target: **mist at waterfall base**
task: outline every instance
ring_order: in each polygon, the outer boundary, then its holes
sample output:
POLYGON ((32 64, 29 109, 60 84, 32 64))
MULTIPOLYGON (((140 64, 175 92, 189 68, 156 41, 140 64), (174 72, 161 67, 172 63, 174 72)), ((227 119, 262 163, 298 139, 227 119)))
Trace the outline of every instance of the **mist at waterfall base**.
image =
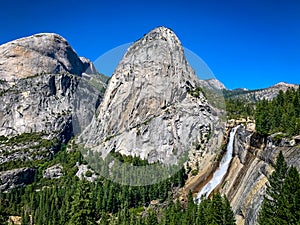
POLYGON ((228 142, 225 156, 221 160, 219 168, 217 169, 213 175, 212 179, 205 185, 197 195, 196 199, 195 197, 195 202, 200 202, 201 198, 205 197, 207 198, 212 192, 222 181, 227 172, 230 162, 232 158, 233 148, 234 138, 237 130, 239 126, 236 126, 230 133, 229 142, 228 142))

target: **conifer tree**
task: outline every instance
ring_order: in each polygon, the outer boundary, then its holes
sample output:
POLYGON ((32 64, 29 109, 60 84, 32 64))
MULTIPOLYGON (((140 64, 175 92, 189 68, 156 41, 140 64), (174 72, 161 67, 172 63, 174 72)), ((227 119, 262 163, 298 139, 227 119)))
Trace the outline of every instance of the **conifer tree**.
POLYGON ((222 198, 220 194, 221 193, 216 193, 215 195, 214 193, 211 203, 211 213, 213 217, 212 218, 212 222, 216 224, 223 224, 223 203, 222 198))
POLYGON ((223 224, 226 225, 234 225, 236 221, 235 220, 234 214, 232 210, 229 202, 226 196, 224 194, 223 199, 223 224))
POLYGON ((79 183, 73 199, 71 210, 71 217, 69 223, 71 225, 92 225, 96 224, 95 220, 93 216, 93 212, 91 202, 91 194, 90 189, 88 184, 82 181, 79 182, 79 183))
POLYGON ((298 224, 296 223, 286 222, 290 220, 294 221, 294 219, 289 219, 293 217, 292 215, 299 215, 300 208, 299 207, 300 202, 299 193, 299 174, 297 170, 293 167, 289 169, 281 151, 277 158, 275 166, 275 170, 269 178, 269 183, 267 186, 266 194, 262 204, 262 207, 259 215, 258 222, 261 225, 288 224, 298 224))
POLYGON ((27 211, 24 211, 24 212, 23 216, 22 214, 21 225, 30 225, 30 217, 27 211))
POLYGON ((158 224, 157 215, 155 211, 151 210, 148 212, 148 214, 146 218, 146 225, 156 225, 158 224))
POLYGON ((280 196, 279 203, 278 215, 277 216, 283 224, 300 224, 300 179, 299 174, 297 170, 293 165, 288 171, 288 172, 284 181, 282 191, 282 195, 280 196))

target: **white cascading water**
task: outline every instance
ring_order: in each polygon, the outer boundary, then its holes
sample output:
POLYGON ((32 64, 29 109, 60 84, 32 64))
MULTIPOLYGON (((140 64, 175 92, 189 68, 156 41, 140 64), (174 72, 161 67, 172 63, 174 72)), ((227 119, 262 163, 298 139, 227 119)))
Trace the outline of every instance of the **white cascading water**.
POLYGON ((234 138, 237 130, 239 126, 236 126, 230 133, 229 142, 228 142, 225 156, 221 160, 219 168, 217 169, 213 175, 212 179, 205 185, 197 195, 196 199, 195 197, 195 202, 200 202, 202 197, 208 197, 213 190, 222 182, 223 178, 227 172, 230 162, 232 158, 233 148, 234 138))

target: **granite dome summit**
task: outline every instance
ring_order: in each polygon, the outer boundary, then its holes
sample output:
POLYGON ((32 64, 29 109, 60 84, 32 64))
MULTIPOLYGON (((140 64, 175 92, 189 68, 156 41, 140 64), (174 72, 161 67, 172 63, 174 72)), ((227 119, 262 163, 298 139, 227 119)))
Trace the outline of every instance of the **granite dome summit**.
POLYGON ((193 70, 187 62, 182 45, 172 30, 164 27, 158 27, 153 30, 129 47, 123 58, 117 67, 110 81, 104 98, 100 106, 98 115, 94 122, 86 131, 82 138, 88 138, 86 146, 93 147, 95 151, 100 151, 103 156, 112 151, 127 155, 136 155, 147 159, 151 162, 158 161, 166 163, 174 163, 181 154, 189 149, 194 141, 200 138, 200 133, 208 133, 209 127, 213 128, 220 122, 213 108, 200 91, 198 97, 194 97, 189 93, 200 85, 199 81, 193 70))
POLYGON ((66 40, 58 34, 50 33, 40 33, 35 35, 18 39, 4 44, 0 46, 0 79, 5 80, 12 80, 20 78, 24 78, 39 74, 54 74, 66 72, 77 75, 80 75, 88 69, 90 65, 86 60, 81 60, 75 51, 66 40))

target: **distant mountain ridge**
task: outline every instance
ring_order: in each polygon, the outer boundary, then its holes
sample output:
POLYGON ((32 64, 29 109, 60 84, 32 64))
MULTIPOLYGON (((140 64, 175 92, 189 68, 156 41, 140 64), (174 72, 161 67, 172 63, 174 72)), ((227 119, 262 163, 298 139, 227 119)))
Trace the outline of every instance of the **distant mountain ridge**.
POLYGON ((281 82, 267 88, 253 90, 249 90, 242 88, 240 88, 232 90, 225 90, 224 89, 223 94, 226 99, 229 98, 235 99, 236 98, 240 98, 249 101, 254 101, 252 102, 258 101, 263 99, 270 100, 271 100, 278 95, 279 91, 281 91, 285 92, 290 88, 298 89, 299 85, 300 84, 291 84, 283 82, 281 82))
POLYGON ((216 91, 227 90, 227 89, 224 84, 220 81, 214 78, 210 78, 212 79, 200 80, 201 87, 202 86, 206 88, 212 89, 216 91))

